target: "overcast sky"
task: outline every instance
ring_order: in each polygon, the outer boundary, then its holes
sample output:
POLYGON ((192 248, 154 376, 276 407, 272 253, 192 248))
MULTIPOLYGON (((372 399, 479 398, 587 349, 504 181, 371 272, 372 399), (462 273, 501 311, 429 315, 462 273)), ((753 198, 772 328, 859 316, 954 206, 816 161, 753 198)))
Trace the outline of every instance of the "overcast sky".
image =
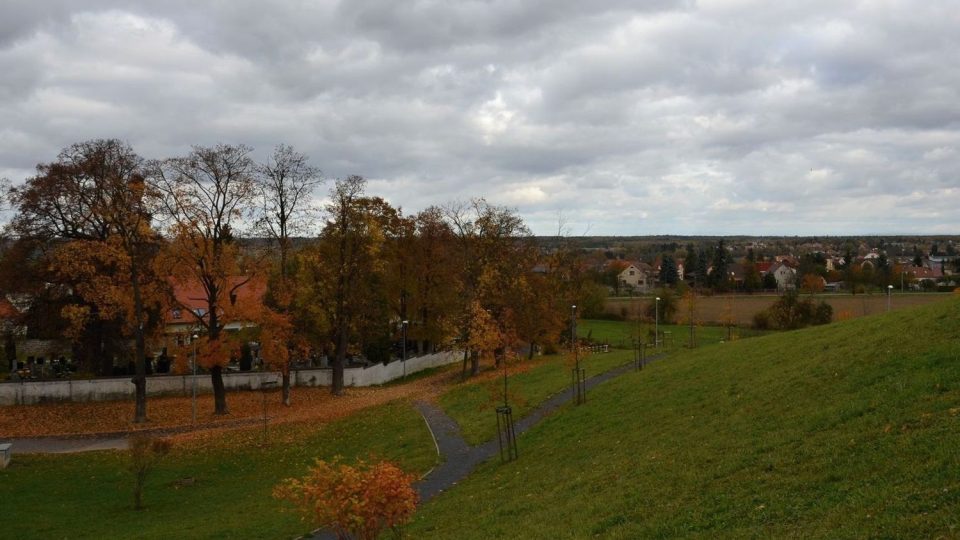
POLYGON ((358 173, 371 179, 370 190, 411 212, 438 203, 477 196, 518 209, 537 234, 554 234, 561 212, 572 234, 763 234, 960 233, 960 10, 954 1, 796 1, 791 8, 764 0, 646 1, 373 1, 167 0, 163 2, 52 0, 0 0, 0 176, 21 183, 39 162, 52 161, 63 146, 92 138, 121 137, 148 159, 183 155, 191 144, 246 143, 263 159, 277 143, 293 144, 332 178, 358 173))

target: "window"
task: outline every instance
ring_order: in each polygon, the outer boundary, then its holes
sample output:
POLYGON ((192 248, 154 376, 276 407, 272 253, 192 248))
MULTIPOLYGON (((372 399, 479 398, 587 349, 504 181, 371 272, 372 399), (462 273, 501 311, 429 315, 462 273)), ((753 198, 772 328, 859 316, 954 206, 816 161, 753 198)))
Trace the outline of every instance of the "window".
POLYGON ((630 270, 629 273, 630 276, 634 276, 635 275, 635 271, 634 270, 630 270))
POLYGON ((180 309, 176 309, 172 310, 172 318, 176 320, 178 320, 182 318, 182 314, 180 309))

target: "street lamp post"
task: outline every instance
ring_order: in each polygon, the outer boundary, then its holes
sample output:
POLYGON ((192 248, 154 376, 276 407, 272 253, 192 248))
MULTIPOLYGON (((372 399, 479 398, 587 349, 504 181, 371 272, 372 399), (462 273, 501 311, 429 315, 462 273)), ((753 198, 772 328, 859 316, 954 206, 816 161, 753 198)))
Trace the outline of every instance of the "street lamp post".
POLYGON ((575 360, 575 365, 578 370, 579 368, 579 359, 577 343, 576 330, 576 305, 571 305, 571 347, 573 348, 575 360))
POLYGON ((197 343, 198 335, 193 333, 191 341, 193 345, 192 380, 192 423, 196 425, 197 409, 196 397, 197 391, 196 385, 197 367, 197 343))
POLYGON ((889 312, 891 309, 891 299, 892 295, 893 285, 888 285, 888 294, 887 311, 889 312))
POLYGON ((659 307, 660 297, 656 297, 655 306, 655 348, 659 348, 660 341, 659 332, 659 307))
POLYGON ((405 364, 407 357, 407 332, 408 320, 402 320, 402 338, 403 342, 402 347, 402 355, 403 377, 405 380, 406 372, 406 364, 405 364))
POLYGON ((575 362, 575 366, 572 371, 572 387, 575 404, 579 405, 585 402, 585 370, 581 368, 579 356, 579 350, 576 329, 576 317, 577 319, 576 305, 571 305, 571 345, 573 349, 575 362))

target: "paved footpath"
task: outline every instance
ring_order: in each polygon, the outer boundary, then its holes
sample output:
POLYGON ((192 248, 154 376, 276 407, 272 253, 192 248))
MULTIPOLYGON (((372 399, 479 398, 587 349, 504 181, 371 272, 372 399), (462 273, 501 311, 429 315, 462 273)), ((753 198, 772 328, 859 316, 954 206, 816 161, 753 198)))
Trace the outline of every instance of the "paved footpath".
MULTIPOLYGON (((476 446, 470 446, 463 437, 459 425, 435 404, 419 401, 414 404, 424 418, 434 437, 442 463, 414 486, 420 497, 420 504, 424 503, 463 480, 481 463, 499 454, 499 444, 496 438, 476 446)), ((538 423, 546 416, 573 399, 572 389, 568 389, 552 396, 524 418, 516 422, 515 427, 517 435, 522 434, 538 423)), ((584 384, 588 390, 606 381, 634 370, 636 366, 633 362, 587 379, 584 384)), ((328 531, 316 531, 306 538, 325 540, 335 540, 336 536, 328 531)), ((520 459, 524 458, 522 445, 519 449, 520 459)), ((646 359, 648 363, 659 358, 659 356, 646 359)))
POLYGON ((103 450, 125 450, 128 446, 127 437, 112 437, 110 438, 29 438, 13 439, 9 441, 13 443, 11 450, 13 454, 38 453, 72 453, 103 450))
MULTIPOLYGON (((193 426, 183 426, 161 427, 140 430, 133 432, 116 432, 97 434, 60 437, 56 436, 45 437, 0 439, 0 443, 8 442, 13 444, 11 450, 13 454, 39 453, 75 453, 104 450, 124 450, 128 448, 128 438, 136 434, 151 436, 166 436, 206 429, 203 425, 199 427, 193 426)), ((261 424, 263 420, 256 418, 242 418, 223 422, 213 426, 206 427, 221 428, 240 427, 248 425, 261 424)))

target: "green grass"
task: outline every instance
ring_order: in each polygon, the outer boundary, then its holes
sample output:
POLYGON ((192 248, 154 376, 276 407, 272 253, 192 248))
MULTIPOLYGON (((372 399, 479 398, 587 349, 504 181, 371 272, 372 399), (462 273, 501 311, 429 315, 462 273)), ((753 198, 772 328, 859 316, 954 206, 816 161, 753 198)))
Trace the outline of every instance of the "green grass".
MULTIPOLYGON (((501 376, 479 383, 469 380, 456 386, 441 396, 438 403, 460 425, 465 438, 472 445, 484 442, 496 436, 496 424, 495 407, 503 403, 503 380, 501 376)), ((570 361, 566 358, 555 355, 541 358, 532 362, 533 366, 529 371, 510 375, 508 379, 508 393, 515 420, 522 418, 548 398, 560 391, 569 391, 572 379, 570 361)), ((632 361, 634 354, 630 351, 616 351, 608 353, 596 353, 582 357, 582 364, 588 378, 632 361)))
POLYGON ((960 529, 960 300, 686 351, 595 388, 585 406, 564 408, 520 438, 520 459, 510 464, 485 463, 468 479, 420 509, 408 535, 417 538, 613 538, 720 537, 917 538, 958 537, 960 529))
POLYGON ((226 433, 215 445, 178 447, 158 465, 149 478, 145 492, 146 511, 132 511, 132 481, 124 452, 99 452, 69 455, 15 455, 8 470, 0 470, 0 500, 4 501, 4 511, 0 515, 0 537, 17 538, 292 538, 311 530, 291 511, 280 511, 283 505, 271 497, 272 488, 284 477, 303 476, 315 457, 326 458, 341 455, 348 459, 376 456, 394 461, 404 469, 421 473, 433 466, 436 460, 434 444, 420 415, 405 402, 394 402, 330 424, 317 426, 278 426, 270 429, 274 443, 264 449, 243 444, 248 437, 259 441, 258 432, 226 433), (176 480, 184 478, 196 479, 193 485, 177 487, 176 480))
MULTIPOLYGON (((626 348, 631 347, 637 333, 637 325, 635 321, 583 320, 578 322, 577 334, 584 339, 588 337, 595 342, 607 343, 612 346, 626 348)), ((659 330, 664 333, 664 345, 668 348, 673 349, 687 346, 689 342, 689 325, 659 324, 659 330)), ((699 326, 695 328, 697 345, 702 346, 716 344, 728 340, 728 328, 719 326, 699 326)), ((730 332, 734 339, 740 339, 748 337, 755 337, 764 333, 749 329, 733 327, 730 332)), ((640 335, 648 342, 652 344, 655 325, 651 323, 641 323, 640 335)))

